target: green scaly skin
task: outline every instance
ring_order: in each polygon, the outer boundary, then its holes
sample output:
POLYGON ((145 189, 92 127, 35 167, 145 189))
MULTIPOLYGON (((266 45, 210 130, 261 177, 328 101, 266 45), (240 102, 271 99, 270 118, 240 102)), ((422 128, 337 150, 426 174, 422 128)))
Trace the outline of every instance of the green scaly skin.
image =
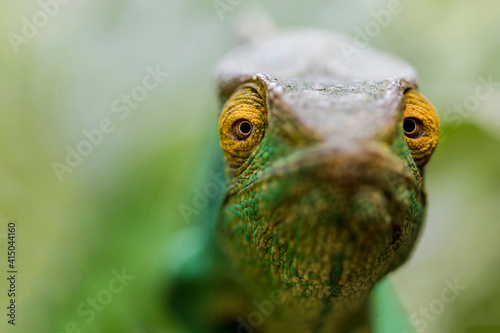
POLYGON ((322 74, 299 79, 250 69, 235 73, 229 59, 218 77, 223 103, 244 83, 253 85, 267 108, 267 127, 262 140, 240 167, 226 163, 226 188, 216 226, 213 247, 198 256, 193 262, 215 259, 212 268, 199 276, 177 285, 173 302, 194 331, 206 332, 370 332, 369 305, 370 291, 380 279, 407 259, 415 243, 425 217, 425 194, 423 186, 423 172, 413 160, 402 129, 405 90, 416 87, 415 80, 407 75, 401 78, 359 81, 330 79, 322 74), (261 317, 251 315, 257 310, 261 317))
MULTIPOLYGON (((306 145, 290 145, 281 134, 287 122, 270 122, 277 127, 270 126, 264 138, 251 157, 235 174, 228 172, 228 189, 218 223, 217 243, 243 278, 256 300, 267 300, 275 289, 280 291, 280 302, 284 302, 275 312, 277 324, 288 322, 292 326, 279 329, 286 332, 299 323, 308 323, 298 331, 318 331, 333 332, 343 329, 345 318, 349 319, 364 309, 369 291, 379 279, 405 259, 414 243, 424 217, 424 200, 421 172, 413 161, 402 130, 398 131, 394 142, 367 156, 365 151, 344 154, 321 147, 321 143, 306 145), (365 163, 369 164, 373 174, 367 176, 365 163), (321 243, 329 242, 331 246, 321 247, 321 243)), ((266 321, 270 332, 275 332, 271 318, 266 321)))

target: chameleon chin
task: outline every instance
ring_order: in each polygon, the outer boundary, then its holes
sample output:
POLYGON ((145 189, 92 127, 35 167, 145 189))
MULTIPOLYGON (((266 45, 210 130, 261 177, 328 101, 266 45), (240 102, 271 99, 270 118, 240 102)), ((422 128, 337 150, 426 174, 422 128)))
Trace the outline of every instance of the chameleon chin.
POLYGON ((431 103, 419 93, 415 70, 401 60, 366 48, 357 55, 346 55, 342 48, 350 41, 343 37, 317 31, 299 31, 280 34, 271 38, 238 47, 222 60, 216 70, 222 105, 218 130, 225 163, 227 184, 209 249, 204 254, 206 262, 210 255, 211 268, 195 277, 179 278, 172 301, 181 315, 195 332, 371 332, 370 292, 378 281, 408 258, 424 221, 426 200, 423 182, 424 167, 438 144, 439 122, 431 103), (280 291, 280 302, 256 325, 241 322, 276 290, 280 291), (333 248, 317 247, 328 239, 336 244, 333 248))

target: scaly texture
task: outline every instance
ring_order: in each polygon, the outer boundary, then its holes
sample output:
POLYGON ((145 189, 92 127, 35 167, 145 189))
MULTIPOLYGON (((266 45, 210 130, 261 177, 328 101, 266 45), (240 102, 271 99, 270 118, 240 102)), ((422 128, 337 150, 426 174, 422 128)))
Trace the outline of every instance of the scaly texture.
MULTIPOLYGON (((237 167, 231 161, 232 155, 227 155, 229 184, 218 227, 218 243, 242 277, 256 299, 265 297, 275 289, 281 290, 284 304, 267 325, 272 326, 272 320, 308 323, 308 330, 340 331, 345 324, 344 320, 366 303, 369 291, 381 277, 404 261, 413 245, 423 220, 425 199, 423 193, 421 171, 415 164, 402 130, 396 130, 391 145, 372 142, 348 142, 355 148, 318 142, 314 137, 303 140, 289 140, 289 120, 269 122, 274 126, 268 129, 261 143, 260 136, 251 144, 256 148, 243 164, 239 163, 237 167), (329 240, 330 246, 319 246, 329 240), (293 142, 312 142, 297 145, 293 142)), ((227 119, 238 120, 228 111, 238 112, 238 116, 254 115, 240 96, 251 86, 247 84, 229 99, 221 115, 221 124, 227 119), (247 112, 234 111, 242 109, 247 112)), ((228 143, 222 138, 223 151, 228 143)), ((261 116, 266 110, 256 109, 261 116)), ((409 104, 406 109, 413 109, 413 104, 409 104)))
POLYGON ((252 324, 251 332, 369 332, 370 326, 368 306, 370 291, 380 279, 407 259, 414 245, 424 220, 426 199, 423 183, 423 166, 429 159, 437 143, 439 123, 431 104, 419 94, 415 71, 401 60, 367 49, 358 57, 347 58, 341 47, 349 40, 338 36, 316 31, 303 31, 280 35, 260 43, 243 45, 225 57, 218 67, 217 78, 223 105, 219 121, 220 144, 224 155, 227 185, 215 230, 215 268, 185 288, 197 297, 180 311, 192 325, 205 332, 251 331, 240 321, 255 310, 255 304, 278 292, 280 299, 262 322, 252 324), (208 289, 219 297, 208 297, 206 292, 194 292, 208 289))

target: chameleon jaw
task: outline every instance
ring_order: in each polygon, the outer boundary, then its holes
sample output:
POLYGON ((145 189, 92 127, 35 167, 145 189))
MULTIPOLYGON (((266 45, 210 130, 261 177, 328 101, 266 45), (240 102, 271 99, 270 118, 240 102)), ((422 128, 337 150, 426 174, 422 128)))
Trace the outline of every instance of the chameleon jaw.
MULTIPOLYGON (((347 298, 365 294, 388 270, 398 266, 401 262, 396 253, 400 247, 411 246, 416 236, 422 216, 412 211, 411 202, 408 198, 409 193, 419 191, 413 177, 400 160, 392 156, 389 150, 382 144, 369 144, 356 147, 315 147, 287 157, 274 163, 263 176, 239 191, 231 194, 226 198, 225 209, 231 210, 250 211, 253 205, 259 208, 250 214, 243 214, 235 220, 225 220, 219 226, 224 238, 234 240, 232 233, 243 227, 248 237, 239 241, 245 248, 245 254, 236 253, 230 248, 227 252, 235 254, 234 261, 242 264, 247 260, 258 262, 263 266, 261 271, 270 274, 252 278, 275 282, 273 284, 290 286, 292 295, 317 299, 330 298, 347 298), (319 247, 329 240, 333 245, 327 249, 319 247), (304 283, 311 288, 303 289, 304 283)), ((416 197, 415 205, 422 204, 416 197)))

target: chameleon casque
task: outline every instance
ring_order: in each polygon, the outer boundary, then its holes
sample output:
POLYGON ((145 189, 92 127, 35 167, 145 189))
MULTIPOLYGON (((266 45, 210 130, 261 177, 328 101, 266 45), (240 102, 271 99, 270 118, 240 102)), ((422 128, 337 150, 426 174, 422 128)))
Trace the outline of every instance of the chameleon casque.
POLYGON ((366 48, 354 53, 346 52, 350 39, 313 29, 278 34, 268 38, 239 46, 224 58, 217 67, 216 73, 222 104, 219 121, 220 146, 223 152, 226 183, 217 219, 205 251, 193 261, 208 263, 204 271, 180 278, 175 286, 171 303, 194 332, 373 332, 370 316, 370 293, 376 283, 408 258, 424 221, 426 200, 423 181, 423 169, 436 147, 439 135, 439 123, 434 107, 419 93, 415 70, 400 59, 366 48))

